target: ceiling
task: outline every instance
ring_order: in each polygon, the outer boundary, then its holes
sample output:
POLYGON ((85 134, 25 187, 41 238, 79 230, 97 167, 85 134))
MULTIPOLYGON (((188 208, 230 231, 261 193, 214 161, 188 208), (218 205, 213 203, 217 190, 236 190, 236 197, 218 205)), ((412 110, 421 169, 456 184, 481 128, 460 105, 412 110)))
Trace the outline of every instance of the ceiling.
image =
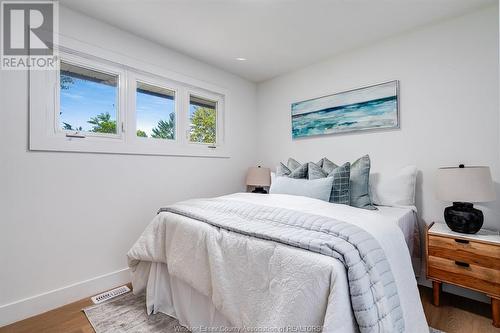
POLYGON ((255 82, 259 82, 325 59, 338 53, 389 37, 410 29, 462 14, 480 7, 495 3, 496 0, 220 0, 120 0, 60 0, 61 4, 142 37, 255 82), (246 61, 237 61, 237 57, 246 58, 246 61))

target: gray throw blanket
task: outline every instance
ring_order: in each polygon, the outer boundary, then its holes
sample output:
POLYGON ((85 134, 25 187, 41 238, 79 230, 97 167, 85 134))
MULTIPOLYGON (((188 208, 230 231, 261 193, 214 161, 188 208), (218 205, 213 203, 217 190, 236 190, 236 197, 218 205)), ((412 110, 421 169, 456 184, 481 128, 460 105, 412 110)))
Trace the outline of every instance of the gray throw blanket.
POLYGON ((185 216, 221 228, 241 234, 281 243, 319 253, 340 260, 346 268, 348 278, 352 308, 358 325, 361 332, 404 332, 404 321, 396 286, 390 267, 384 252, 376 240, 367 232, 359 227, 329 217, 309 214, 294 210, 260 205, 222 198, 198 199, 180 202, 159 210, 159 212, 169 212, 185 216))

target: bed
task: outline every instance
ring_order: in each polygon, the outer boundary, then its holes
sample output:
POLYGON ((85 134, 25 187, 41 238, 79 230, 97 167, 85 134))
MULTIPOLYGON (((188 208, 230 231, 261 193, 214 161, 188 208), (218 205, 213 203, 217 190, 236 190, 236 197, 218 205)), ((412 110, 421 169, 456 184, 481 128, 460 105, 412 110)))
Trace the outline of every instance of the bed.
MULTIPOLYGON (((258 238, 221 228, 181 214, 165 211, 158 214, 129 252, 128 256, 134 293, 145 292, 148 313, 162 312, 178 319, 180 323, 192 331, 226 331, 244 328, 248 331, 293 331, 360 332, 359 318, 354 315, 347 267, 337 259, 302 248, 267 239, 258 238)), ((360 228, 369 233, 380 245, 390 266, 399 299, 404 327, 392 330, 383 326, 366 331, 386 331, 429 332, 418 293, 410 253, 419 253, 415 233, 418 228, 414 209, 410 207, 397 208, 380 206, 376 212, 304 197, 279 194, 266 195, 247 193, 238 193, 220 198, 227 202, 237 204, 247 203, 261 207, 274 207, 338 220, 360 228)), ((414 255, 414 262, 418 262, 418 255, 414 255)))

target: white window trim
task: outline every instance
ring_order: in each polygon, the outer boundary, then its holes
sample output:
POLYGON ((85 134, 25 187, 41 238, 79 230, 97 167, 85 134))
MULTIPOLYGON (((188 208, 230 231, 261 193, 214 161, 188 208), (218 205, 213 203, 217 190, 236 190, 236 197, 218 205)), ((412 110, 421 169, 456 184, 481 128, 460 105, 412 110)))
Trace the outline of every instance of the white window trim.
POLYGON ((188 112, 186 112, 186 120, 188 125, 186 127, 186 140, 189 145, 206 146, 210 147, 213 146, 217 147, 219 145, 224 142, 224 125, 222 119, 224 119, 224 99, 219 95, 195 89, 188 89, 186 96, 188 112), (190 120, 189 116, 190 98, 191 95, 204 99, 211 101, 216 102, 216 143, 207 143, 191 142, 189 138, 189 128, 190 120))
POLYGON ((62 130, 56 115, 59 110, 59 71, 29 71, 30 93, 29 104, 30 114, 30 126, 29 149, 36 151, 56 151, 125 154, 183 156, 212 157, 230 157, 226 144, 225 132, 227 104, 229 92, 225 89, 124 56, 77 41, 67 39, 66 43, 73 48, 59 46, 60 58, 69 63, 119 75, 119 105, 117 109, 117 134, 99 134, 83 132, 84 138, 74 138, 66 136, 67 131, 62 130), (138 81, 175 91, 176 130, 176 140, 165 140, 150 138, 145 139, 136 136, 135 102, 136 96, 136 81, 138 81), (217 143, 213 145, 190 143, 183 131, 189 127, 189 94, 217 101, 217 143), (97 54, 103 58, 88 55, 89 54, 97 54), (87 53, 81 52, 77 49, 85 49, 87 53))
MULTIPOLYGON (((98 71, 104 73, 118 76, 117 89, 117 106, 116 110, 117 134, 102 133, 96 133, 85 131, 69 131, 61 129, 59 112, 54 112, 54 126, 56 135, 66 136, 66 134, 72 132, 76 135, 83 135, 87 137, 91 137, 117 139, 123 139, 123 131, 122 124, 124 123, 125 115, 125 106, 126 86, 127 88, 125 71, 117 67, 112 67, 104 63, 93 61, 71 54, 65 54, 61 57, 63 62, 80 67, 98 71)), ((54 88, 55 100, 55 109, 60 111, 60 95, 61 91, 60 86, 60 75, 56 75, 56 84, 54 88)))
POLYGON ((156 145, 177 144, 180 142, 179 137, 179 115, 181 114, 180 109, 180 93, 182 88, 174 83, 164 79, 151 75, 146 75, 138 73, 130 72, 129 71, 128 84, 130 88, 130 92, 135 92, 130 94, 129 99, 127 114, 129 121, 126 129, 134 135, 129 136, 138 146, 143 145, 158 144, 156 145), (137 103, 136 99, 137 95, 137 81, 154 86, 166 89, 174 92, 175 131, 175 139, 159 139, 150 137, 146 138, 137 137, 136 133, 137 127, 136 109, 137 103))

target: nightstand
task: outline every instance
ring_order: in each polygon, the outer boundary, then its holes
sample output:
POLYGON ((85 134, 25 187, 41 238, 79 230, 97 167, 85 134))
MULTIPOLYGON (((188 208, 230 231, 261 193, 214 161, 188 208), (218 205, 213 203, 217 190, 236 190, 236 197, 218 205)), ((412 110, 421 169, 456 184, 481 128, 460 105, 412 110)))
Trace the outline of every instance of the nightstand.
POLYGON ((500 233, 482 229, 476 234, 464 234, 451 231, 444 223, 432 223, 427 230, 426 239, 427 278, 433 281, 433 303, 438 307, 442 283, 449 283, 484 293, 491 298, 493 324, 496 328, 500 326, 500 233))

